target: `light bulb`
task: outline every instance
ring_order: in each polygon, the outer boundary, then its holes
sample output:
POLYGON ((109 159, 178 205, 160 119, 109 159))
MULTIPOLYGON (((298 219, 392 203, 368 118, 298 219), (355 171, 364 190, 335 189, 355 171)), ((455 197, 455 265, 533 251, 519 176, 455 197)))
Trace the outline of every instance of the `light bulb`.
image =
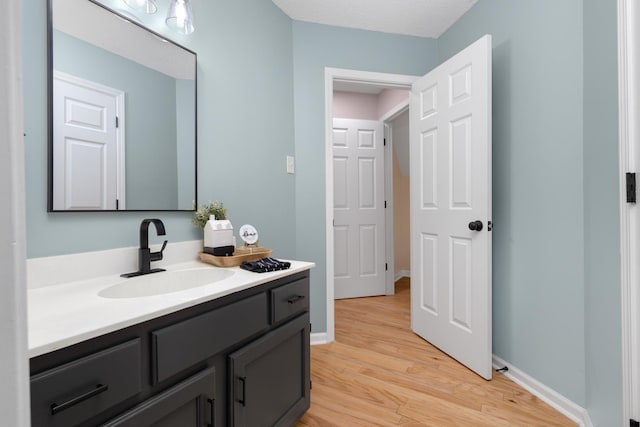
POLYGON ((174 30, 184 34, 191 34, 194 30, 193 17, 189 0, 171 0, 166 20, 167 26, 174 30))

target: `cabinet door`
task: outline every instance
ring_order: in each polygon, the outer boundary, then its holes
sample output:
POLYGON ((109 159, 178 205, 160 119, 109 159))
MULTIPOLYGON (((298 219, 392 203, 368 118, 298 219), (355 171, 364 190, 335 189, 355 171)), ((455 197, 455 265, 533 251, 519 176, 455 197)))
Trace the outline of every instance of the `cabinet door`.
POLYGON ((198 427, 213 426, 214 421, 214 406, 215 372, 213 368, 208 368, 168 389, 161 393, 148 399, 137 406, 103 425, 103 427, 144 427, 148 426, 159 427, 198 427))
POLYGON ((231 425, 250 427, 273 426, 291 426, 306 412, 310 404, 310 367, 309 363, 310 349, 309 336, 310 332, 309 315, 305 313, 239 350, 229 355, 230 382, 229 391, 231 425))

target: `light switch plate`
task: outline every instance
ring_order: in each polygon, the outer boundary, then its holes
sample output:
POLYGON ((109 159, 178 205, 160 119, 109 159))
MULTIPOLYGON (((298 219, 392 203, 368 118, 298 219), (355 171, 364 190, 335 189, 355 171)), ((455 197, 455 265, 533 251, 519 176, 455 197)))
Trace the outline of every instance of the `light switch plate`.
POLYGON ((294 157, 292 156, 288 156, 286 157, 286 161, 287 167, 286 165, 287 173, 290 174, 294 174, 295 172, 295 168, 294 157))

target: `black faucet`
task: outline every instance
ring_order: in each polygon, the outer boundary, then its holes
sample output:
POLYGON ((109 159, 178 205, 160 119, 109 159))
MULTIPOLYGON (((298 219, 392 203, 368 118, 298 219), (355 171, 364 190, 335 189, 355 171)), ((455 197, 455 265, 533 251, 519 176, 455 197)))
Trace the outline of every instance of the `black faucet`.
POLYGON ((140 245, 138 259, 139 264, 138 271, 121 275, 121 277, 132 277, 164 271, 166 270, 159 268, 150 269, 150 263, 153 261, 158 261, 163 259, 163 252, 168 242, 165 240, 160 251, 158 252, 150 252, 148 241, 148 232, 149 224, 153 223, 156 229, 157 235, 161 236, 166 234, 163 222, 159 219, 144 219, 140 225, 140 245))

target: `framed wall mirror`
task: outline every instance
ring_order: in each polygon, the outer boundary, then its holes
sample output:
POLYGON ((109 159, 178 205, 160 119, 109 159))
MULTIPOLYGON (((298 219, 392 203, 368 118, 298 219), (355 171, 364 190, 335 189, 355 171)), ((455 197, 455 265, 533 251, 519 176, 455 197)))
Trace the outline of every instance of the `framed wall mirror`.
POLYGON ((197 101, 196 54, 112 10, 95 0, 48 0, 49 130, 49 157, 48 208, 49 212, 68 211, 191 211, 197 206, 196 159, 197 131, 196 108, 197 101))

